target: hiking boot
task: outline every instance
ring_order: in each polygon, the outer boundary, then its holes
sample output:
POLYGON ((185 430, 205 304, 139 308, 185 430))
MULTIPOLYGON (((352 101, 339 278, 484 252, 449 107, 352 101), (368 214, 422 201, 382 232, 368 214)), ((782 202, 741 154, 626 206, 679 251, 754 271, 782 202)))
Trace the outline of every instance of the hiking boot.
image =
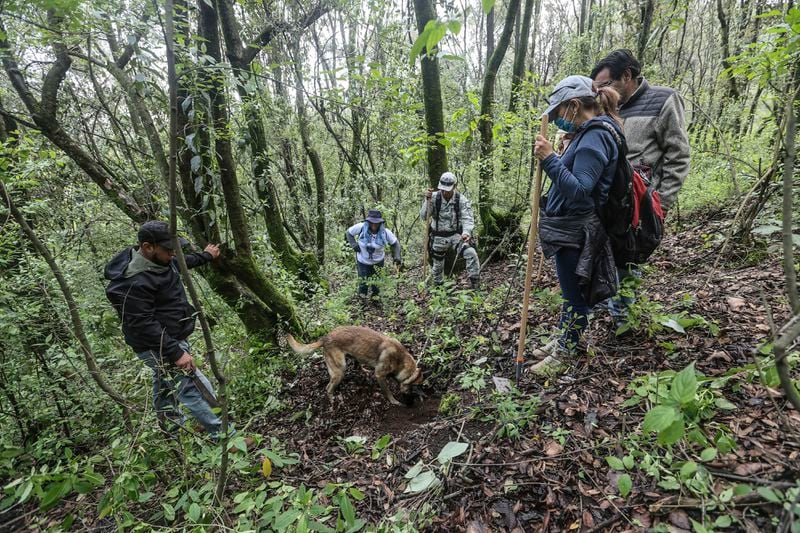
POLYGON ((473 290, 478 290, 480 286, 480 279, 477 277, 470 277, 469 280, 470 284, 470 288, 473 290))
POLYGON ((542 359, 527 370, 535 374, 548 376, 560 373, 563 369, 565 365, 565 360, 568 353, 561 347, 558 339, 554 339, 542 347, 535 349, 532 354, 533 357, 541 357, 542 359))

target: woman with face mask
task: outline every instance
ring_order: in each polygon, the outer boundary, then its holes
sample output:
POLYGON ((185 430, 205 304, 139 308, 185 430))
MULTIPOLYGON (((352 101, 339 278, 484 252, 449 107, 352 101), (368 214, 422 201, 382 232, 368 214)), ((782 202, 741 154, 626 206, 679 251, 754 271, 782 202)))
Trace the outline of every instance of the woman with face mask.
POLYGON ((597 211, 607 200, 610 187, 616 173, 623 135, 620 120, 616 113, 619 95, 609 87, 594 89, 590 78, 583 76, 569 76, 558 83, 549 97, 548 118, 573 138, 561 156, 555 154, 551 143, 543 136, 537 136, 534 151, 552 184, 542 203, 542 211, 539 223, 539 237, 545 257, 555 257, 556 269, 564 301, 559 324, 561 337, 534 351, 534 356, 545 358, 532 368, 538 372, 562 363, 565 357, 576 353, 581 335, 587 325, 590 307, 616 292, 616 278, 610 244, 597 211))

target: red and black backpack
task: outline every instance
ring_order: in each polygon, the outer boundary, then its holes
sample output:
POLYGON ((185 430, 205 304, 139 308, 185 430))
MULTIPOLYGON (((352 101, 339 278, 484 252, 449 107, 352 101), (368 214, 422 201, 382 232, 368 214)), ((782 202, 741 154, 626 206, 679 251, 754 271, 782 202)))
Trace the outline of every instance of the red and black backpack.
POLYGON ((611 133, 619 149, 618 166, 609 190, 608 198, 605 204, 598 205, 595 187, 595 196, 597 212, 609 237, 616 265, 621 268, 631 263, 638 264, 644 263, 659 245, 663 237, 664 215, 659 194, 650 182, 649 167, 637 165, 633 167, 627 159, 628 150, 626 141, 610 123, 601 120, 591 122, 581 134, 593 128, 602 127, 611 133))

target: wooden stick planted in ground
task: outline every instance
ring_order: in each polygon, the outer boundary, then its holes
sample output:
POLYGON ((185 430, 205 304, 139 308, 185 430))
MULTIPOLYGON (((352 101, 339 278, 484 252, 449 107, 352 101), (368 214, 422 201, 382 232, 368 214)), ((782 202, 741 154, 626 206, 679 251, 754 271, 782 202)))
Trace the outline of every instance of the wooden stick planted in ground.
MULTIPOLYGON (((531 198, 531 225, 529 233, 526 271, 525 276, 525 281, 518 347, 516 359, 516 378, 519 383, 521 375, 521 371, 524 360, 525 343, 527 330, 528 310, 533 269, 534 258, 538 228, 538 222, 540 194, 542 179, 542 167, 540 159, 536 164, 536 170, 535 181, 531 198)), ((546 114, 541 116, 540 135, 547 135, 548 116, 546 114)))

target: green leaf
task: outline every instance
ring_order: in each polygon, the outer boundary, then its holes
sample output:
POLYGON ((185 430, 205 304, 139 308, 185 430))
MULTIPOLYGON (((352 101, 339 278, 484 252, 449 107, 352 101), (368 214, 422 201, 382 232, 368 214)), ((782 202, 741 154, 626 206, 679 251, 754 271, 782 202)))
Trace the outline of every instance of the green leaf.
POLYGON ((632 455, 627 455, 623 457, 623 463, 626 469, 631 471, 634 467, 634 459, 632 455))
POLYGON ((422 461, 420 461, 412 467, 405 475, 406 480, 407 479, 412 479, 419 475, 422 470, 423 466, 424 466, 422 461))
POLYGON ((70 480, 65 480, 63 481, 51 483, 41 500, 39 508, 43 513, 56 505, 66 493, 68 493, 71 486, 70 480))
POLYGON ((18 478, 3 487, 3 490, 6 491, 11 488, 23 482, 24 478, 18 478))
POLYGON ((426 42, 426 48, 428 53, 431 54, 441 40, 446 34, 446 26, 442 24, 437 21, 436 25, 433 28, 429 33, 426 42))
POLYGON ((642 429, 646 432, 660 432, 666 429, 678 419, 681 416, 675 408, 663 405, 659 405, 651 409, 645 416, 642 429))
POLYGON ((733 492, 735 496, 741 496, 752 493, 753 489, 750 485, 746 484, 738 484, 734 487, 733 492))
POLYGON ((687 439, 691 442, 697 444, 701 446, 708 447, 709 443, 707 438, 699 429, 695 428, 690 431, 687 435, 687 439))
POLYGON ((31 493, 33 486, 33 482, 30 480, 28 480, 22 489, 19 499, 18 498, 19 503, 24 503, 27 499, 31 493))
POLYGON ((285 531, 288 527, 291 524, 301 515, 301 511, 296 509, 289 509, 281 514, 276 520, 274 524, 275 530, 281 531, 285 531))
POLYGON ((677 490, 681 487, 679 483, 673 476, 668 476, 661 480, 658 484, 658 486, 666 490, 677 490))
POLYGON ((197 503, 193 502, 189 507, 187 514, 190 520, 196 523, 200 521, 202 514, 202 509, 197 503))
POLYGON ((684 327, 672 317, 665 316, 660 318, 659 321, 660 324, 673 330, 679 333, 686 333, 684 327))
POLYGON ((731 526, 732 522, 732 517, 729 515, 721 515, 714 521, 714 526, 720 528, 727 528, 731 526))
POLYGON ((391 440, 392 436, 390 434, 386 434, 376 441, 375 445, 374 446, 376 449, 381 450, 385 449, 391 440))
POLYGON ((437 458, 438 462, 443 465, 450 462, 454 458, 464 453, 468 449, 469 445, 468 443, 450 441, 441 450, 437 458))
POLYGON ((698 471, 698 464, 693 461, 688 461, 684 463, 680 469, 680 475, 682 479, 687 479, 698 471))
POLYGON ((693 362, 673 377, 670 392, 670 397, 678 402, 682 405, 686 405, 695 399, 695 395, 698 387, 698 383, 695 373, 694 363, 693 362))
POLYGON ((357 519, 350 528, 345 531, 345 533, 354 533, 363 529, 366 524, 366 522, 360 519, 357 519))
POLYGON ((696 533, 710 533, 708 529, 699 522, 695 521, 695 520, 690 518, 693 527, 693 531, 696 533))
POLYGON ((713 460, 717 457, 718 451, 716 448, 705 448, 701 453, 701 460, 705 462, 713 460))
POLYGON ((682 418, 674 422, 667 428, 658 434, 658 442, 663 445, 670 445, 674 444, 680 440, 684 433, 684 422, 682 418))
POLYGON ((358 489, 354 487, 351 487, 348 491, 353 498, 358 501, 363 501, 365 497, 364 493, 358 489))
POLYGON ((174 521, 175 517, 175 510, 173 506, 169 503, 161 502, 161 505, 164 511, 164 516, 166 520, 170 522, 174 521))
POLYGON ((352 525, 355 520, 355 509, 351 502, 346 493, 341 493, 339 499, 339 505, 341 513, 346 525, 348 526, 352 525))
POLYGON ((322 523, 315 521, 309 521, 309 530, 314 531, 325 533, 335 533, 336 530, 322 523))
POLYGON ((421 54, 425 44, 427 38, 427 34, 423 31, 417 38, 413 44, 409 54, 409 66, 413 67, 416 61, 417 57, 421 54))
POLYGON ((482 0, 482 7, 484 14, 488 14, 491 11, 495 4, 495 0, 482 0))
POLYGON ((766 487, 762 486, 757 488, 756 492, 769 502, 776 503, 781 503, 781 498, 776 490, 766 487))
POLYGON ((632 487, 632 481, 630 475, 624 474, 618 478, 617 483, 617 487, 622 497, 625 498, 630 494, 632 487))
POLYGON ((715 406, 721 409, 726 410, 736 410, 737 406, 728 400, 724 398, 717 398, 715 401, 715 406))
POLYGON ((607 456, 606 460, 609 466, 613 469, 619 471, 624 471, 625 467, 622 460, 614 456, 607 456))
POLYGON ((447 22, 447 28, 451 33, 455 34, 459 34, 461 30, 462 26, 462 24, 460 20, 456 19, 452 19, 447 22))
POLYGON ((414 477, 408 484, 405 491, 411 493, 415 493, 422 492, 437 485, 439 481, 435 474, 431 471, 427 470, 414 477))

